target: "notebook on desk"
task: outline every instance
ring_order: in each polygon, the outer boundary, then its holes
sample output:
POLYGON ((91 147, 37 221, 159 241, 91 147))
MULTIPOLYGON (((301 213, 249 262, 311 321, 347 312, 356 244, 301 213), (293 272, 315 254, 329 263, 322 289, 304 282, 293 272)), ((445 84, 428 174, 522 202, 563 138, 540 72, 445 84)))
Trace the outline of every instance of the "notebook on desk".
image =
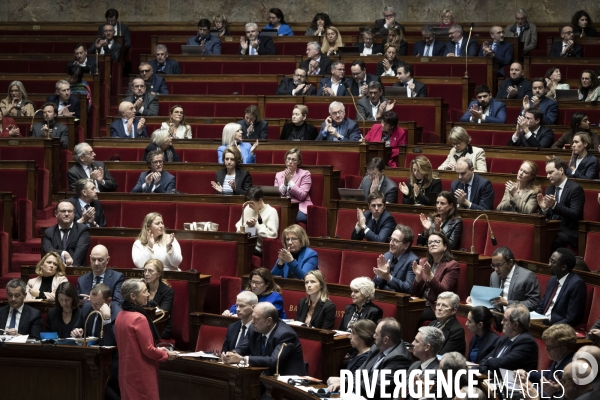
POLYGON ((339 193, 340 197, 342 200, 353 201, 366 201, 366 198, 362 189, 354 189, 342 188, 338 188, 339 193))
POLYGON ((259 186, 263 193, 263 196, 274 196, 281 197, 281 193, 279 192, 279 188, 276 186, 259 186))

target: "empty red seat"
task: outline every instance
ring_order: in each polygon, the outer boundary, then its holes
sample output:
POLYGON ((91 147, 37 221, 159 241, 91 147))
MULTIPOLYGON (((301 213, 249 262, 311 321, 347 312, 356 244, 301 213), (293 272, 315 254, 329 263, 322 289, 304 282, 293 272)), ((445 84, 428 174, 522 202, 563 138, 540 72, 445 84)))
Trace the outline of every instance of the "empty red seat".
POLYGON ((510 248, 518 259, 532 260, 533 256, 533 251, 534 225, 519 224, 497 221, 489 221, 498 243, 498 246, 493 245, 490 239, 486 240, 484 254, 490 256, 491 256, 494 250, 499 246, 505 246, 510 248))
POLYGON ((220 351, 223 347, 227 331, 228 326, 216 326, 204 324, 200 326, 195 350, 196 351, 212 352, 216 350, 220 351))
POLYGON ((585 249, 584 260, 588 266, 592 271, 596 271, 600 270, 600 266, 598 260, 600 260, 600 233, 594 232, 587 232, 586 237, 586 244, 585 249))
POLYGON ((338 249, 320 248, 313 248, 318 252, 319 270, 322 272, 326 282, 331 283, 338 283, 340 279, 340 272, 342 260, 342 251, 338 249))
POLYGON ((340 272, 340 278, 339 283, 345 285, 349 285, 352 280, 360 276, 372 277, 373 273, 373 269, 376 265, 379 254, 375 253, 361 252, 346 250, 342 252, 342 260, 340 272))

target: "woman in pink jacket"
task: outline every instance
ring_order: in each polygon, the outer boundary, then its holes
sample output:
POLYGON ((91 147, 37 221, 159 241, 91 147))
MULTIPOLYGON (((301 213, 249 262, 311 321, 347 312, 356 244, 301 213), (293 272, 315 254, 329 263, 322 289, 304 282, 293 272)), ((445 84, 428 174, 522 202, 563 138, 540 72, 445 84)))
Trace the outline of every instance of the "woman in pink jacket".
POLYGON ((299 210, 296 221, 306 223, 307 219, 307 207, 313 204, 309 194, 312 184, 311 174, 310 171, 299 168, 302 164, 302 160, 301 149, 293 148, 286 152, 285 159, 286 169, 276 174, 274 185, 278 187, 280 192, 283 197, 291 198, 292 203, 299 203, 299 210))
POLYGON ((390 147, 392 150, 390 158, 387 162, 389 167, 397 167, 396 161, 399 154, 399 146, 407 144, 407 133, 404 129, 397 127, 398 123, 398 115, 392 110, 383 113, 381 124, 374 124, 365 137, 366 142, 384 142, 386 147, 390 147))

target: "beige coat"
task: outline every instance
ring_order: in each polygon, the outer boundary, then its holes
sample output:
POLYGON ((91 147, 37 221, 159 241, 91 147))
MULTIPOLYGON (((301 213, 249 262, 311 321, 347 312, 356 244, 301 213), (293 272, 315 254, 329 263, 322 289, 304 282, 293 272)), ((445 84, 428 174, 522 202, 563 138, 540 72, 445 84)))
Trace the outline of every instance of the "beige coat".
MULTIPOLYGON (((472 153, 468 153, 465 157, 472 160, 475 172, 487 172, 487 168, 485 155, 485 151, 481 148, 472 146, 472 153)), ((438 168, 438 170, 446 170, 449 165, 456 163, 455 157, 456 151, 453 146, 447 158, 438 168)))
POLYGON ((527 214, 538 213, 539 206, 536 198, 537 194, 530 187, 519 194, 511 195, 506 188, 501 202, 497 207, 497 211, 513 211, 519 213, 527 214))
MULTIPOLYGON (((60 284, 64 282, 68 282, 68 279, 64 276, 55 275, 52 282, 52 292, 45 292, 46 300, 51 301, 55 301, 55 295, 57 288, 60 284)), ((30 290, 34 290, 39 291, 43 279, 39 276, 31 279, 27 282, 27 289, 26 300, 32 300, 36 298, 30 294, 30 290)))

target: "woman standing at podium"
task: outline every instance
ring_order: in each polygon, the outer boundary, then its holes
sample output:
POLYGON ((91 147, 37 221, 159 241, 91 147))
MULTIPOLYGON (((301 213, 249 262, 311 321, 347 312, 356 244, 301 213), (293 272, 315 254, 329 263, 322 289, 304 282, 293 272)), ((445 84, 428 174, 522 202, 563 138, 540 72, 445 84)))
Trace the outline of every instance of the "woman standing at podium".
POLYGON ((160 340, 160 336, 152 321, 147 315, 142 307, 148 303, 149 293, 145 283, 140 279, 129 279, 122 284, 121 293, 124 300, 122 307, 123 311, 118 314, 114 324, 114 332, 119 350, 119 381, 122 400, 136 400, 140 399, 159 400, 158 376, 159 362, 177 359, 178 353, 156 347, 156 343, 160 340))

